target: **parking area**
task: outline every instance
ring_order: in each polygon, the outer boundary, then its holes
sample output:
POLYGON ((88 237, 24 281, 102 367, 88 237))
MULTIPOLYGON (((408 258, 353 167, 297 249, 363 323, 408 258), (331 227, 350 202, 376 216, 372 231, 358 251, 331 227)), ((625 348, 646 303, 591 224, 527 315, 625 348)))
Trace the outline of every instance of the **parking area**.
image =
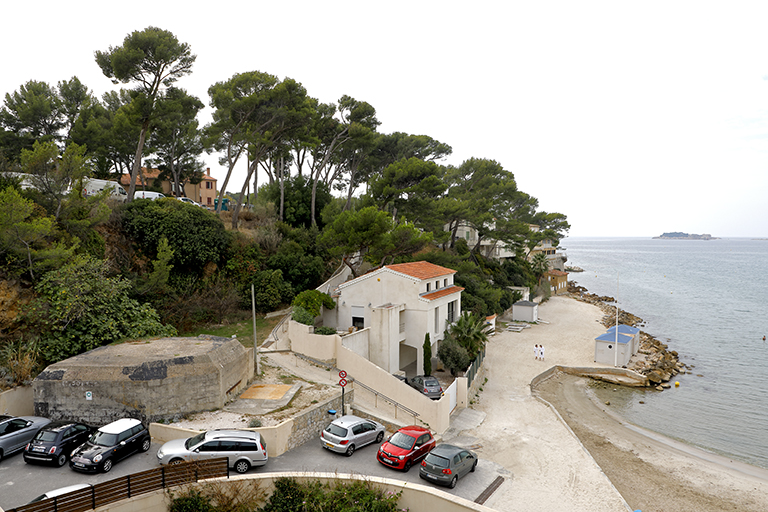
MULTIPOLYGON (((158 467, 156 454, 161 445, 154 442, 148 452, 135 454, 120 462, 108 474, 80 474, 66 467, 58 468, 26 464, 20 454, 15 454, 0 462, 0 507, 7 509, 22 505, 44 492, 58 488, 81 483, 98 483, 122 476, 158 467)), ((325 450, 318 439, 308 442, 278 457, 271 458, 266 466, 259 468, 251 468, 250 473, 303 471, 348 473, 384 477, 430 486, 434 485, 420 478, 417 465, 407 473, 385 467, 375 459, 379 444, 374 443, 359 449, 350 457, 325 450)), ((480 459, 476 471, 462 478, 454 489, 439 488, 448 493, 474 501, 499 476, 510 477, 507 470, 489 461, 480 459)))

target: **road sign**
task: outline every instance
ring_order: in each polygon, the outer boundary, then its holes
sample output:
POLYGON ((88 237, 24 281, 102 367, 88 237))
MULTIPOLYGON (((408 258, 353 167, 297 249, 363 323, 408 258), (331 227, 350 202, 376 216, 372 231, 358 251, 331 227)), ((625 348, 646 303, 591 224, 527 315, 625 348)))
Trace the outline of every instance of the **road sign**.
POLYGON ((343 370, 340 370, 339 372, 339 376, 341 379, 345 379, 347 375, 347 372, 343 370))
POLYGON ((342 378, 339 382, 339 383, 341 387, 345 387, 347 383, 346 379, 344 379, 342 378))

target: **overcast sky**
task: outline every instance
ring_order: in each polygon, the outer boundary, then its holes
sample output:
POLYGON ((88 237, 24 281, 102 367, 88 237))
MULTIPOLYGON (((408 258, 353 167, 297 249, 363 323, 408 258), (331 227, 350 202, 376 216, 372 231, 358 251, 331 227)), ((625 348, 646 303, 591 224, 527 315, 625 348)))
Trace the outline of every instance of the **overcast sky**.
MULTIPOLYGON (((31 79, 56 84, 75 75, 98 96, 114 87, 95 64, 93 52, 122 44, 127 33, 154 25, 172 32, 198 56, 192 74, 177 83, 208 105, 207 87, 236 73, 257 70, 302 82, 309 94, 323 102, 336 102, 344 93, 375 106, 382 133, 403 132, 428 135, 453 147, 453 155, 441 163, 457 165, 471 157, 494 159, 515 175, 519 188, 538 199, 542 210, 567 214, 573 236, 655 236, 667 231, 707 233, 720 237, 768 237, 768 2, 588 1, 391 1, 375 3, 355 1, 227 1, 191 3, 135 0, 123 2, 45 0, 27 4, 3 5, 1 88, 2 98, 31 79)), ((225 172, 215 155, 205 157, 214 177, 223 180, 225 172)), ((210 120, 210 107, 200 118, 203 124, 210 120)), ((245 163, 237 180, 241 185, 245 163)))

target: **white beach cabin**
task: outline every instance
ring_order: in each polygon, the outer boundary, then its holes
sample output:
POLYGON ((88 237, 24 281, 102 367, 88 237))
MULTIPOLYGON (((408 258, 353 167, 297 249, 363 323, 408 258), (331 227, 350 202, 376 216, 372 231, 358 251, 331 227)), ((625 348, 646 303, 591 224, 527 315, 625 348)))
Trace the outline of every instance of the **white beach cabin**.
MULTIPOLYGON (((640 344, 640 329, 635 327, 630 326, 623 324, 619 324, 618 329, 620 334, 624 334, 632 336, 632 344, 631 353, 632 355, 637 354, 640 344)), ((616 325, 608 329, 608 333, 613 334, 616 329, 616 325)))
POLYGON ((513 304, 512 311, 512 317, 513 321, 521 321, 534 323, 538 321, 538 303, 524 300, 521 300, 513 304))
POLYGON ((614 330, 613 334, 609 332, 595 338, 595 362, 610 365, 614 365, 622 367, 627 365, 632 355, 632 336, 619 332, 618 337, 618 348, 616 342, 617 335, 614 330), (618 354, 615 353, 618 349, 618 354))

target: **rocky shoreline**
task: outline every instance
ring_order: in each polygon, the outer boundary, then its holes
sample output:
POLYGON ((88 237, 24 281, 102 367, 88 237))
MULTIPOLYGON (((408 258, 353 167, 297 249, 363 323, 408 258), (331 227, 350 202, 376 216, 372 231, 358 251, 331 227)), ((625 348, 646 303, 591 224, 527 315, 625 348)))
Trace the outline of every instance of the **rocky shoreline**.
MULTIPOLYGON (((677 374, 691 373, 692 367, 680 361, 678 353, 651 335, 641 330, 640 335, 640 346, 637 354, 632 356, 626 368, 630 369, 647 377, 649 385, 659 390, 671 388, 670 380, 677 374)), ((569 281, 568 291, 573 298, 599 307, 604 314, 600 322, 607 328, 614 326, 616 321, 616 313, 615 298, 608 296, 600 296, 591 293, 585 288, 569 281)), ((644 324, 643 319, 629 312, 619 309, 619 323, 639 328, 644 324)))

